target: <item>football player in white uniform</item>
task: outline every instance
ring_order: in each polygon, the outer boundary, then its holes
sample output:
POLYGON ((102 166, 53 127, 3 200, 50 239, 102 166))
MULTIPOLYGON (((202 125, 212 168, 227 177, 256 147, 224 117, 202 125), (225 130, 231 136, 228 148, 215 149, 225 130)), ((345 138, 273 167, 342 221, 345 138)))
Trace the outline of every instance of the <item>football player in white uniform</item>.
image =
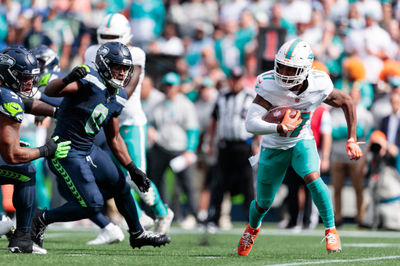
POLYGON ((348 138, 346 148, 350 160, 357 160, 363 155, 356 139, 356 112, 350 96, 343 92, 334 88, 329 76, 323 72, 311 69, 314 56, 309 44, 299 39, 294 39, 283 44, 276 55, 274 69, 258 76, 255 88, 257 95, 248 111, 246 119, 246 127, 249 132, 262 135, 261 150, 258 160, 257 185, 257 196, 250 206, 249 223, 238 244, 238 255, 247 256, 261 227, 261 221, 271 206, 277 191, 284 178, 287 169, 290 164, 298 175, 303 178, 318 209, 325 227, 326 248, 328 253, 341 251, 340 239, 335 227, 333 209, 329 189, 320 177, 319 168, 319 158, 310 125, 311 118, 315 108, 323 102, 335 107, 341 107, 346 117, 348 129, 348 138), (278 106, 285 106, 297 109, 297 116, 292 119, 287 111, 280 124, 267 123, 263 118, 270 109, 278 106))
MULTIPOLYGON (((129 83, 125 88, 129 98, 119 118, 120 124, 120 133, 124 140, 135 165, 137 165, 142 171, 146 172, 146 148, 147 120, 141 105, 140 97, 142 81, 144 77, 145 65, 145 53, 141 48, 129 45, 132 38, 130 24, 128 20, 123 15, 118 13, 114 13, 106 16, 97 30, 98 45, 93 45, 89 47, 85 53, 85 64, 94 67, 94 63, 97 50, 101 44, 111 41, 117 41, 127 45, 132 55, 134 66, 133 74, 129 83)), ((155 227, 154 231, 161 234, 165 234, 168 232, 174 216, 173 211, 165 206, 154 183, 152 181, 149 191, 144 193, 139 191, 129 176, 127 179, 132 188, 138 193, 140 197, 152 210, 156 216, 155 227)), ((105 226, 95 240, 88 242, 90 244, 103 244, 115 242, 117 237, 121 236, 116 226, 111 226, 108 232, 105 226)), ((140 221, 146 229, 145 218, 150 219, 151 225, 153 224, 153 220, 142 212, 138 204, 137 204, 140 221)), ((117 240, 122 241, 121 237, 117 240)))

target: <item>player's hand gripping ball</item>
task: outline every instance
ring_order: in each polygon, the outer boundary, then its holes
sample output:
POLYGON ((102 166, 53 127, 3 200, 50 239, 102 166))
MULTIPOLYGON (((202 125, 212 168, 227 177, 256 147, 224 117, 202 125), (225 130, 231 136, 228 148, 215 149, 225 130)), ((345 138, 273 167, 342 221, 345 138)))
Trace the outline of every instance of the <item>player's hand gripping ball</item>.
POLYGON ((300 117, 301 113, 300 111, 293 108, 282 106, 284 107, 278 107, 271 109, 263 119, 267 122, 271 123, 280 124, 281 124, 283 133, 288 133, 286 132, 292 131, 303 121, 300 117))

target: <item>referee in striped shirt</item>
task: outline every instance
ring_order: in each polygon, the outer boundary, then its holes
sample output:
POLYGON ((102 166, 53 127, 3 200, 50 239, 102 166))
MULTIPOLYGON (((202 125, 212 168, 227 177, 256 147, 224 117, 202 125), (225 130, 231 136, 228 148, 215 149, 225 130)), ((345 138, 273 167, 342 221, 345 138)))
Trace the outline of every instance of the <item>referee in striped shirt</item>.
POLYGON ((218 146, 218 176, 211 191, 211 199, 207 222, 217 225, 221 214, 221 205, 225 192, 230 192, 231 196, 241 193, 244 195, 244 207, 246 218, 250 204, 254 197, 254 186, 252 169, 247 159, 252 155, 252 143, 253 135, 247 132, 245 125, 245 120, 247 111, 255 96, 255 92, 244 88, 243 81, 243 69, 234 67, 228 80, 229 86, 226 90, 222 90, 212 115, 212 119, 210 127, 210 148, 216 135, 219 139, 218 146))

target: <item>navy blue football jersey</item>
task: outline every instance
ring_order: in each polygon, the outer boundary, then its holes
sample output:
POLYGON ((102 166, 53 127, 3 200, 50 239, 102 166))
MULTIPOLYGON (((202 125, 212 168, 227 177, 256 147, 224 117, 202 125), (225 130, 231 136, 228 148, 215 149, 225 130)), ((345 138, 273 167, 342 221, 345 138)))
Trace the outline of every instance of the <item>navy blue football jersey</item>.
POLYGON ((0 87, 0 113, 9 117, 20 123, 22 122, 25 108, 23 103, 21 99, 16 93, 9 89, 4 87, 0 87))
POLYGON ((78 81, 83 85, 75 95, 68 97, 64 97, 57 115, 57 124, 53 136, 59 136, 62 141, 71 140, 71 147, 78 150, 87 151, 92 147, 94 138, 102 126, 108 122, 111 117, 119 116, 126 102, 127 96, 123 88, 118 89, 115 94, 110 93, 98 72, 91 67, 87 67, 87 75, 78 81))

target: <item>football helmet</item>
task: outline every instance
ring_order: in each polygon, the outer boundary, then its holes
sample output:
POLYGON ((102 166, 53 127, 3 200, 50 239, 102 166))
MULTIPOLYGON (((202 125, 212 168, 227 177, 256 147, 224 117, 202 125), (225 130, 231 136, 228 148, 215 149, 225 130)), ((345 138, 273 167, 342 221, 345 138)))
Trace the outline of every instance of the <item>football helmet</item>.
POLYGON ((47 73, 50 72, 58 72, 60 71, 59 62, 59 58, 56 53, 56 52, 46 45, 40 45, 36 47, 30 50, 30 51, 36 58, 37 59, 41 74, 47 73))
POLYGON ((97 30, 97 35, 98 43, 101 45, 107 42, 115 41, 120 42, 126 45, 130 43, 132 37, 130 24, 126 17, 121 14, 117 13, 113 13, 106 16, 97 30))
POLYGON ((299 39, 295 39, 287 42, 283 44, 280 48, 278 52, 275 56, 274 65, 274 71, 275 81, 278 85, 284 89, 289 89, 303 82, 307 77, 311 69, 313 63, 314 55, 310 46, 307 42, 299 39), (287 70, 282 73, 285 68, 287 70))
POLYGON ((119 42, 107 42, 99 47, 97 51, 95 63, 97 69, 99 73, 106 82, 115 88, 125 87, 128 83, 130 79, 131 73, 133 69, 133 65, 132 58, 130 51, 125 45, 119 42), (119 72, 122 67, 125 72, 119 72), (119 79, 119 75, 122 75, 119 79))
POLYGON ((0 54, 0 77, 4 84, 10 89, 24 97, 32 97, 37 90, 32 90, 37 84, 40 72, 37 62, 36 58, 27 50, 21 46, 5 48, 0 54))

